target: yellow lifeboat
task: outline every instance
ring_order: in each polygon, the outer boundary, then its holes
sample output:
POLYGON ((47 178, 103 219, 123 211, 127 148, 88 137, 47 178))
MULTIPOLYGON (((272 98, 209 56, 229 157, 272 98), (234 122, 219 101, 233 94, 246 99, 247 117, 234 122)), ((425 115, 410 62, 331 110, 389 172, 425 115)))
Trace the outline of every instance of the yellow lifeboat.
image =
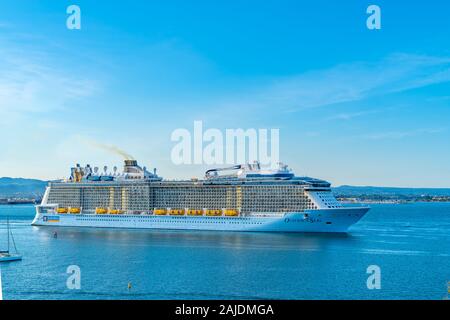
POLYGON ((183 209, 171 209, 170 211, 170 215, 183 215, 185 214, 185 210, 183 209))
POLYGON ((209 216, 221 216, 222 214, 222 210, 218 209, 210 209, 206 210, 206 215, 209 216))
POLYGON ((154 212, 155 215, 165 215, 167 214, 167 210, 165 209, 155 209, 154 212))
POLYGON ((68 208, 57 208, 56 211, 58 214, 64 214, 68 213, 68 208))
POLYGON ((122 213, 121 210, 115 209, 109 209, 109 214, 118 214, 122 213))
POLYGON ((203 214, 203 210, 194 209, 190 209, 189 211, 188 209, 188 215, 193 216, 202 216, 203 214))
POLYGON ((224 215, 227 216, 238 216, 238 211, 234 209, 226 209, 224 215))
POLYGON ((109 211, 105 208, 96 208, 95 213, 98 214, 105 214, 109 211))
POLYGON ((80 214, 81 210, 80 208, 70 208, 69 211, 69 213, 74 214, 80 214))

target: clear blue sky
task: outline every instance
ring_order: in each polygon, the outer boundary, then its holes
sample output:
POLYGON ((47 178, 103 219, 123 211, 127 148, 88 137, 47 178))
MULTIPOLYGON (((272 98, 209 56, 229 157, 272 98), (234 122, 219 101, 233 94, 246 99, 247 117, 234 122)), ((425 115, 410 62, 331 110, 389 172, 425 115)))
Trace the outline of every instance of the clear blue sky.
POLYGON ((298 173, 328 179, 334 184, 433 187, 450 187, 450 2, 438 0, 418 1, 268 1, 69 1, 59 0, 33 1, 2 1, 0 8, 0 176, 29 177, 52 179, 67 176, 71 165, 76 162, 98 165, 121 165, 121 158, 95 147, 95 143, 114 145, 126 151, 148 167, 158 167, 160 174, 167 178, 201 176, 204 166, 176 166, 170 162, 171 132, 178 128, 192 129, 194 120, 203 120, 205 128, 280 128, 280 157, 298 173), (366 28, 366 8, 371 4, 380 5, 382 12, 382 30, 371 31, 366 28), (79 5, 82 13, 82 30, 66 29, 66 8, 73 3, 79 5))

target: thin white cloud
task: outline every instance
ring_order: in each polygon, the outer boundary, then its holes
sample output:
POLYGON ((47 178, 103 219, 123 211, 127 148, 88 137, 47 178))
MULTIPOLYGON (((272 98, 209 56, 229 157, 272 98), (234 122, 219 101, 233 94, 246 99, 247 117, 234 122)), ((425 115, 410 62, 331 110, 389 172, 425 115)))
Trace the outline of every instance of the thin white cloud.
POLYGON ((328 118, 325 120, 350 120, 359 117, 361 117, 366 115, 373 114, 381 112, 381 110, 367 110, 363 111, 357 112, 339 113, 328 118))
POLYGON ((98 82, 94 80, 57 70, 51 63, 38 58, 34 58, 32 53, 26 53, 24 52, 20 55, 4 50, 0 50, 0 115, 3 122, 9 122, 20 117, 23 114, 48 112, 66 108, 68 102, 93 95, 99 88, 98 82))
POLYGON ((428 129, 424 128, 423 129, 419 129, 406 131, 394 131, 370 134, 363 136, 367 139, 373 140, 394 139, 400 139, 409 137, 413 137, 423 135, 436 134, 441 133, 445 131, 445 128, 428 129))
MULTIPOLYGON (((404 54, 394 54, 380 61, 374 62, 358 62, 338 65, 329 69, 312 71, 290 77, 276 79, 258 89, 239 97, 236 101, 227 101, 221 105, 233 106, 237 109, 269 109, 291 112, 341 103, 358 101, 372 97, 394 93, 450 81, 450 57, 439 57, 404 54)), ((346 118, 360 115, 355 114, 341 117, 346 118)))

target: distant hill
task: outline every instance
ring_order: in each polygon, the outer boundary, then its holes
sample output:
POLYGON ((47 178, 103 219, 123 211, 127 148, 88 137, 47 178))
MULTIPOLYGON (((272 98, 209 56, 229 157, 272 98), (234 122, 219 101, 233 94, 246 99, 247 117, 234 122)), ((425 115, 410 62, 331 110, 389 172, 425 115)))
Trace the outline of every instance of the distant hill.
MULTIPOLYGON (((386 197, 397 196, 414 196, 418 197, 423 196, 450 196, 450 188, 406 188, 384 187, 362 186, 352 186, 345 185, 333 188, 334 193, 339 196, 346 197, 355 197, 369 195, 374 195, 386 197)), ((35 179, 13 178, 5 177, 0 179, 0 198, 40 198, 43 194, 48 183, 49 182, 35 179)))
POLYGON ((450 188, 409 188, 387 187, 360 186, 352 186, 344 185, 342 186, 333 188, 334 193, 341 196, 356 196, 369 195, 392 196, 450 196, 450 188))
POLYGON ((40 180, 34 179, 14 178, 4 177, 0 179, 0 198, 38 198, 42 197, 43 193, 48 182, 40 180))

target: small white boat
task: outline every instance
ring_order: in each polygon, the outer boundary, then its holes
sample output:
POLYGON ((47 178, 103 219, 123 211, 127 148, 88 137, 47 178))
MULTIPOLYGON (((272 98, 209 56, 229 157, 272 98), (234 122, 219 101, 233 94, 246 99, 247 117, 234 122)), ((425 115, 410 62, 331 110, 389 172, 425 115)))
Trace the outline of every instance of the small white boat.
POLYGON ((3 253, 4 252, 0 253, 0 262, 4 262, 15 261, 22 260, 22 256, 19 254, 15 254, 3 253))
POLYGON ((9 217, 7 220, 7 244, 8 246, 6 251, 0 251, 0 262, 6 262, 22 260, 22 255, 19 254, 17 250, 12 232, 10 231, 9 222, 9 217), (15 253, 11 253, 10 250, 10 238, 11 238, 15 251, 15 253))

